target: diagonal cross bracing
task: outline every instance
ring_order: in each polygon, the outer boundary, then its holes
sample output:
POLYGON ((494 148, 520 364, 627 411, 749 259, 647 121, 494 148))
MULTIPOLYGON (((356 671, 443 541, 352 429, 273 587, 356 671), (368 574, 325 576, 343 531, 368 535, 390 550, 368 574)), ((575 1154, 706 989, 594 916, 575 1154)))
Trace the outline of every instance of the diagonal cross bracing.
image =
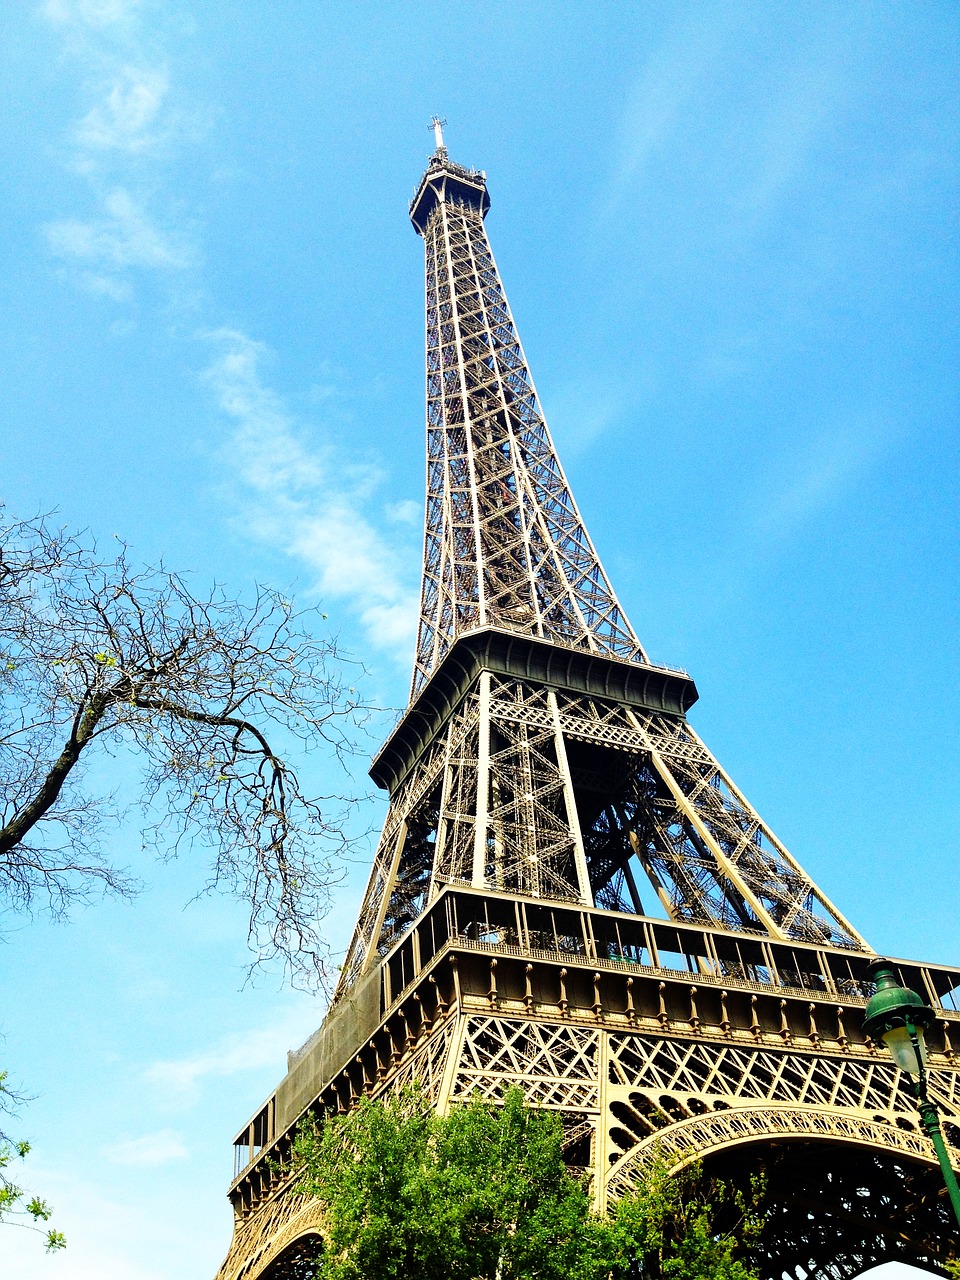
POLYGON ((498 626, 621 658, 647 660, 618 602, 584 526, 553 447, 484 228, 485 187, 465 199, 463 186, 451 197, 442 184, 445 171, 458 168, 435 156, 427 175, 441 194, 422 226, 413 213, 426 247, 427 491, 422 598, 412 694, 416 695, 461 633, 477 627, 498 626))

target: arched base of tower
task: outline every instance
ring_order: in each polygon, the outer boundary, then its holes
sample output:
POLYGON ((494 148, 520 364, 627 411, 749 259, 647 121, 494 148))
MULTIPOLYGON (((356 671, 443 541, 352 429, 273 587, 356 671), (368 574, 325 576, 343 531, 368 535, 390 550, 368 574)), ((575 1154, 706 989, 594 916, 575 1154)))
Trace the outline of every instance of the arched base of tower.
MULTIPOLYGON (((863 995, 775 985, 708 972, 709 958, 729 935, 705 935, 645 918, 634 920, 660 964, 626 960, 603 941, 613 913, 551 907, 554 933, 532 931, 542 904, 450 886, 427 909, 360 990, 292 1060, 288 1078, 243 1135, 242 1155, 266 1142, 234 1182, 235 1235, 219 1280, 300 1280, 295 1270, 271 1270, 292 1244, 322 1227, 318 1208, 295 1191, 286 1172, 291 1133, 300 1114, 343 1114, 363 1095, 378 1096, 416 1080, 440 1112, 478 1095, 495 1103, 509 1084, 519 1085, 530 1104, 558 1112, 564 1120, 567 1160, 590 1173, 596 1209, 602 1210, 637 1185, 656 1153, 682 1165, 697 1161, 737 1179, 766 1168, 773 1221, 758 1269, 764 1280, 846 1280, 881 1262, 897 1259, 940 1273, 954 1243, 936 1164, 912 1095, 893 1062, 857 1037, 863 995), (673 958, 677 967, 665 968, 669 946, 691 948, 673 958)), ((941 1110, 947 1147, 960 1168, 960 1072, 953 1015, 942 1019, 930 1049, 929 1087, 941 1110)), ((769 945, 779 975, 807 956, 801 947, 782 952, 769 945)))
POLYGON ((845 1142, 790 1140, 745 1144, 716 1153, 704 1162, 705 1172, 748 1190, 751 1177, 759 1174, 766 1180, 765 1204, 771 1217, 763 1238, 749 1259, 763 1280, 850 1280, 872 1267, 896 1260, 942 1276, 947 1274, 942 1264, 958 1257, 957 1229, 939 1170, 934 1164, 845 1142))
POLYGON ((260 1274, 259 1280, 314 1280, 317 1273, 317 1263, 322 1251, 321 1238, 313 1233, 297 1240, 286 1248, 260 1274))

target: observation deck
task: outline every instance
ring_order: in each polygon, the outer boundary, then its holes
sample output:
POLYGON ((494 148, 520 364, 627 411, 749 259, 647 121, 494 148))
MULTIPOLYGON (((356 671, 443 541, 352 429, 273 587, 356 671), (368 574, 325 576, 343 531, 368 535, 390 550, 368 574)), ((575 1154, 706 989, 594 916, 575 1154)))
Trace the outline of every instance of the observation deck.
POLYGON ((490 207, 490 200, 486 187, 486 175, 484 171, 474 170, 459 165, 449 160, 445 149, 440 148, 431 156, 427 169, 422 177, 409 208, 411 220, 419 235, 423 236, 432 213, 438 204, 444 201, 463 204, 477 209, 484 218, 490 207))

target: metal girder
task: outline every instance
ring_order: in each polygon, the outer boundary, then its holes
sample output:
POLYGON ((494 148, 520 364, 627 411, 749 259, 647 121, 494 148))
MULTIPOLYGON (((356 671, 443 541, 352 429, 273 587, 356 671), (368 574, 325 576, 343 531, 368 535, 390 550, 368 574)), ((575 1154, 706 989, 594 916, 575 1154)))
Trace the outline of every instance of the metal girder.
POLYGON ((458 188, 453 198, 438 198, 421 232, 426 248, 427 493, 421 609, 412 692, 416 694, 462 632, 482 626, 503 627, 591 651, 644 660, 644 653, 615 596, 577 509, 548 431, 483 224, 485 205, 458 188))
POLYGON ((564 691, 484 671, 395 795, 337 993, 337 999, 392 945, 445 883, 466 883, 495 890, 637 913, 644 876, 671 918, 776 938, 868 950, 865 941, 784 848, 684 719, 564 691))

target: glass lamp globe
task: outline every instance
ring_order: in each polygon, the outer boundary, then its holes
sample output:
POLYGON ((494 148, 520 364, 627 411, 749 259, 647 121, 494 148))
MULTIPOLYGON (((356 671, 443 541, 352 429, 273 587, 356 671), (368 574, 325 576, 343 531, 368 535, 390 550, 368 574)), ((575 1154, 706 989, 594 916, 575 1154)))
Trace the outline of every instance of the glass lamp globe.
POLYGON ((926 1066, 927 1053, 923 1026, 915 1025, 915 1032, 920 1051, 921 1064, 917 1063, 917 1056, 909 1030, 906 1025, 893 1027, 882 1034, 882 1039, 900 1070, 912 1076, 919 1075, 921 1065, 926 1066))
POLYGON ((933 1010, 925 1004, 916 992, 899 984, 892 962, 883 958, 877 958, 868 965, 867 976, 876 983, 877 991, 867 1002, 863 1030, 874 1042, 883 1041, 900 1070, 912 1076, 919 1075, 927 1060, 924 1030, 934 1019, 933 1010), (919 1058, 912 1042, 911 1032, 915 1033, 920 1051, 919 1058))

